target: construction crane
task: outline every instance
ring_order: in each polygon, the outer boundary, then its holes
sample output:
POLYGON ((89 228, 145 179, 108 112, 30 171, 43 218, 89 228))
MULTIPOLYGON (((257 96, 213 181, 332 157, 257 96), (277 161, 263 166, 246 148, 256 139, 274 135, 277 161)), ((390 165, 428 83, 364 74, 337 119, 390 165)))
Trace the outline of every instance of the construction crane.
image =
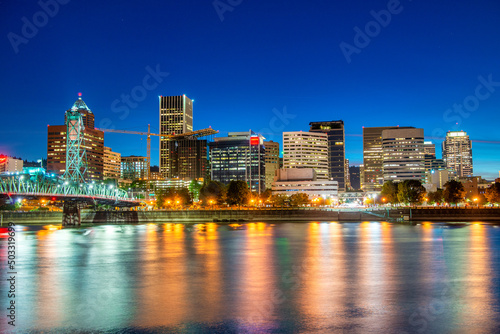
POLYGON ((216 134, 220 131, 213 130, 211 127, 209 128, 188 132, 180 134, 166 135, 151 133, 150 128, 150 124, 148 124, 148 132, 132 131, 124 130, 108 129, 96 128, 96 129, 104 132, 115 133, 135 134, 139 135, 143 135, 147 136, 147 175, 148 181, 150 178, 150 174, 151 152, 151 136, 155 136, 166 139, 171 140, 179 139, 187 137, 191 137, 195 138, 207 136, 216 134))

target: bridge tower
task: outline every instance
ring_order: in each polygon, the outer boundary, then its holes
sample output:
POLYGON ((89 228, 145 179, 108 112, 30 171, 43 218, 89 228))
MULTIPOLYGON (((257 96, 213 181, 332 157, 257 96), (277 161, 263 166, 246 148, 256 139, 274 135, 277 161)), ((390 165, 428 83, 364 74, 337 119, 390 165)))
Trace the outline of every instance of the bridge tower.
MULTIPOLYGON (((71 109, 66 112, 66 168, 63 178, 69 181, 80 183, 84 183, 87 169, 87 157, 84 142, 84 131, 85 127, 83 122, 83 118, 76 103, 71 109)), ((81 100, 81 93, 79 93, 79 100, 81 100)))
MULTIPOLYGON (((67 181, 77 183, 85 183, 85 179, 87 170, 87 158, 85 145, 84 132, 85 127, 82 115, 80 111, 80 106, 85 104, 81 98, 81 93, 79 93, 79 98, 72 108, 66 112, 66 166, 63 178, 67 181)), ((63 226, 73 226, 81 224, 80 213, 80 203, 70 200, 63 203, 63 226)))

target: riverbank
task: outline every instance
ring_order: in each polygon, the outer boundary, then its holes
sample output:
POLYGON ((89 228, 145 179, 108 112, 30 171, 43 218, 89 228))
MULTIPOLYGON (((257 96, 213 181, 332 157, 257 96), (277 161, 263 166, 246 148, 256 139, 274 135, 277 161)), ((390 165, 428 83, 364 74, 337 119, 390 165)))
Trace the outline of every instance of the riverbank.
MULTIPOLYGON (((391 221, 395 222, 420 221, 490 221, 500 221, 500 208, 446 208, 423 207, 417 208, 351 209, 282 208, 247 209, 195 210, 129 211, 95 211, 82 210, 82 224, 114 223, 119 224, 135 223, 174 222, 178 223, 187 222, 245 222, 266 221, 270 222, 303 221, 391 221)), ((4 224, 11 222, 30 224, 57 224, 62 222, 62 212, 11 212, 5 211, 0 213, 0 221, 4 224)))

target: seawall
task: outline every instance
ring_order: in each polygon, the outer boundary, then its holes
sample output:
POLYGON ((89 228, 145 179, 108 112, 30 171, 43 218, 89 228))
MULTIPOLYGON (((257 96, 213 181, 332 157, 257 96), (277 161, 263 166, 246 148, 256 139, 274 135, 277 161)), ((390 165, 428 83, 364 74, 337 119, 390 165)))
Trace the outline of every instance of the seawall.
MULTIPOLYGON (((184 222, 246 222, 267 221, 271 222, 302 221, 431 221, 446 221, 450 222, 457 221, 500 221, 500 208, 401 208, 365 210, 341 210, 306 208, 270 208, 266 209, 241 209, 219 210, 173 210, 151 211, 94 211, 82 210, 81 218, 83 224, 115 223, 120 224, 127 223, 184 222)), ((11 221, 21 224, 60 224, 62 220, 62 212, 14 212, 2 211, 0 215, 1 221, 5 224, 11 221)))

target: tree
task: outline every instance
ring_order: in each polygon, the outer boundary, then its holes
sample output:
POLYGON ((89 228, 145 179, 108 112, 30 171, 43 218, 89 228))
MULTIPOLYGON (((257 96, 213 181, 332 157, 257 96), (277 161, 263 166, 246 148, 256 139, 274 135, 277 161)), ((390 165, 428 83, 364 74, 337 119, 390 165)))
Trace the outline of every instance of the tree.
POLYGON ((445 183, 445 188, 443 193, 445 202, 456 204, 462 201, 463 201, 464 197, 466 193, 462 184, 463 183, 453 180, 452 180, 445 183))
POLYGON ((202 187, 202 185, 196 180, 192 180, 189 185, 188 188, 194 200, 198 200, 199 199, 200 191, 202 187))
POLYGON ((436 189, 438 190, 434 192, 430 192, 427 194, 428 202, 430 203, 434 203, 438 204, 444 202, 444 193, 442 189, 436 189))
POLYGON ((307 194, 303 193, 296 193, 291 196, 290 199, 291 206, 295 207, 297 206, 301 206, 309 203, 309 198, 307 194))
POLYGON ((289 200, 288 196, 287 196, 283 194, 275 194, 270 197, 269 200, 273 206, 284 206, 289 200))
POLYGON ((213 201, 220 205, 224 203, 226 199, 226 188, 220 183, 216 181, 208 181, 201 187, 200 192, 199 198, 203 204, 208 205, 212 201, 213 201))
POLYGON ((414 204, 422 202, 426 192, 425 188, 422 185, 420 181, 416 180, 405 180, 398 184, 398 192, 397 197, 399 202, 403 203, 414 204))
POLYGON ((229 183, 227 191, 227 203, 230 205, 238 205, 247 204, 251 196, 251 193, 246 182, 239 180, 234 180, 229 183))
POLYGON ((397 204, 399 202, 398 199, 398 184, 393 182, 394 181, 388 180, 390 181, 387 181, 383 184, 381 192, 381 196, 385 198, 387 203, 397 204))
POLYGON ((192 203, 192 198, 190 193, 187 188, 167 188, 165 189, 158 189, 155 194, 156 196, 156 205, 158 208, 167 207, 171 205, 186 205, 192 203))
POLYGON ((487 197, 488 202, 492 203, 500 203, 500 182, 496 182, 490 186, 486 191, 485 194, 486 199, 487 197))

